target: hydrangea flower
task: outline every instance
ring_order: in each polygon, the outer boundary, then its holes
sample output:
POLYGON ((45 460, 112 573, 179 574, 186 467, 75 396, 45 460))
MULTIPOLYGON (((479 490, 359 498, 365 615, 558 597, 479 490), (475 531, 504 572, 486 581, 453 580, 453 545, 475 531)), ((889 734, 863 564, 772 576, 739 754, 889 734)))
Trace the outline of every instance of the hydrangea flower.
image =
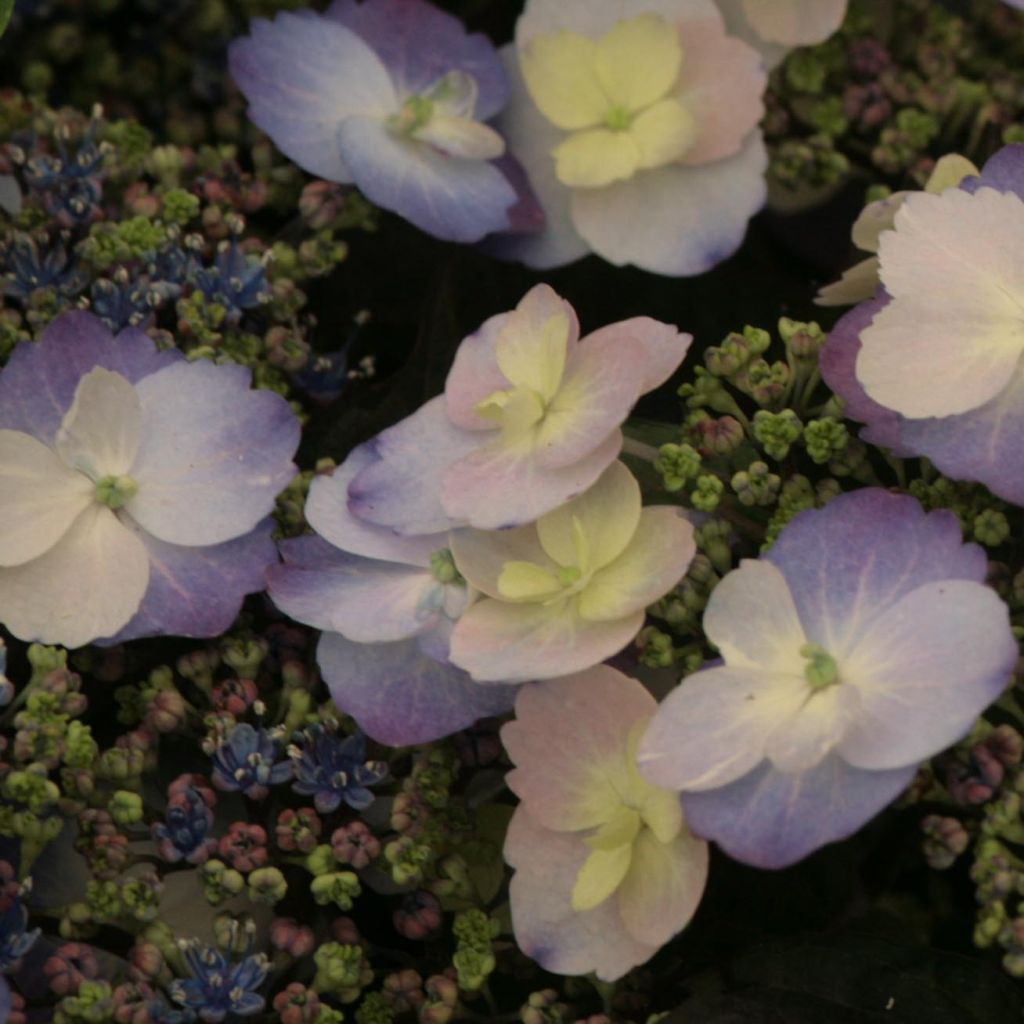
POLYGON ((516 719, 502 727, 502 740, 515 767, 505 778, 521 801, 512 817, 505 842, 505 858, 515 870, 510 886, 511 916, 518 946, 550 972, 572 975, 594 974, 611 982, 647 960, 691 919, 703 892, 708 868, 708 845, 691 834, 683 818, 677 794, 643 780, 635 764, 636 741, 658 706, 642 685, 608 666, 599 666, 565 679, 522 687, 516 702, 516 719))
POLYGON ((295 781, 292 788, 298 793, 313 796, 316 810, 321 814, 328 814, 336 810, 342 802, 357 810, 365 810, 375 799, 369 788, 388 777, 387 763, 366 760, 366 738, 358 733, 342 739, 319 723, 304 732, 301 743, 291 746, 288 751, 294 766, 295 781))
POLYGON ((882 291, 876 298, 855 308, 838 322, 822 352, 821 370, 827 383, 846 402, 847 415, 868 425, 862 436, 901 455, 925 455, 950 478, 982 482, 997 495, 1024 505, 1024 448, 1018 443, 1024 420, 1024 321, 1021 316, 1024 292, 1019 256, 1024 240, 1024 144, 1005 147, 985 165, 982 175, 965 179, 960 187, 935 195, 920 193, 908 196, 895 218, 895 230, 882 235, 880 249, 882 291))
POLYGON ((657 273, 680 276, 700 274, 732 254, 742 241, 750 218, 765 202, 767 156, 760 131, 766 75, 758 52, 728 33, 714 0, 632 0, 615 4, 578 0, 528 0, 516 27, 516 44, 503 52, 512 90, 511 102, 497 123, 528 175, 546 216, 545 229, 535 234, 497 238, 491 243, 497 253, 541 269, 561 265, 593 251, 615 265, 632 264, 657 273))
POLYGON ((284 399, 268 391, 250 391, 248 369, 187 360, 177 351, 159 351, 147 335, 129 328, 115 337, 101 321, 85 311, 72 311, 52 322, 38 344, 18 346, 0 376, 0 518, 5 523, 0 543, 0 620, 19 638, 76 647, 100 638, 120 641, 155 634, 211 636, 225 630, 237 614, 245 594, 262 589, 264 570, 275 558, 269 517, 276 495, 292 478, 300 425, 284 399))
POLYGON ((674 506, 642 508, 640 486, 622 462, 614 462, 590 490, 528 526, 502 531, 461 530, 452 534, 452 550, 458 570, 484 597, 470 606, 454 626, 451 639, 451 659, 479 681, 543 679, 570 674, 599 663, 627 646, 643 625, 646 607, 669 591, 685 573, 696 551, 693 527, 674 506))
POLYGON ((715 588, 704 615, 704 629, 725 663, 688 676, 663 702, 639 746, 640 771, 654 783, 682 790, 686 816, 695 833, 718 842, 728 854, 756 866, 778 868, 795 862, 818 847, 853 833, 910 783, 920 762, 959 740, 1009 681, 1019 653, 1004 603, 984 582, 988 565, 981 547, 962 543, 959 520, 947 510, 925 513, 915 499, 872 488, 841 495, 822 509, 802 512, 792 520, 763 560, 746 560, 715 588))
MULTIPOLYGON (((827 306, 848 305, 871 299, 880 285, 878 252, 882 233, 894 229, 896 214, 912 191, 900 191, 868 204, 854 223, 852 231, 852 243, 860 250, 872 254, 844 272, 840 280, 822 288, 815 299, 817 305, 827 306)), ((924 192, 938 194, 949 188, 957 186, 967 177, 978 175, 978 169, 967 158, 951 153, 938 160, 925 186, 924 192)))
POLYGON ((300 167, 332 182, 354 183, 369 199, 437 237, 464 242, 476 241, 491 232, 535 227, 540 216, 531 198, 516 188, 498 160, 506 152, 503 138, 486 124, 505 104, 509 90, 498 56, 485 36, 468 33, 457 19, 423 0, 335 0, 323 15, 309 10, 280 13, 273 21, 254 19, 249 36, 234 42, 229 51, 230 72, 249 102, 249 117, 300 167))
POLYGON ((400 537, 389 530, 360 521, 348 510, 348 489, 352 478, 375 459, 370 447, 356 448, 333 474, 314 479, 305 508, 306 519, 319 535, 291 539, 280 544, 285 563, 270 568, 267 578, 271 599, 290 617, 324 630, 316 655, 320 669, 338 707, 355 718, 361 729, 378 741, 399 747, 427 742, 469 726, 478 719, 508 711, 515 696, 513 687, 480 687, 448 660, 452 625, 471 598, 450 557, 447 534, 400 537))
POLYGON ((195 941, 182 943, 182 954, 193 978, 173 980, 168 987, 171 998, 180 1005, 197 1013, 200 1020, 212 1024, 218 1024, 230 1014, 243 1017, 253 1015, 265 1007, 265 999, 256 991, 265 981, 270 963, 264 954, 250 954, 232 965, 217 948, 195 941))
POLYGON ((151 827, 152 838, 156 842, 159 855, 168 863, 176 863, 183 859, 192 864, 203 864, 217 849, 217 840, 210 835, 213 825, 212 798, 194 785, 184 784, 169 794, 164 822, 156 822, 151 827))
POLYGON ((211 757, 213 767, 212 782, 219 789, 226 791, 239 791, 249 798, 257 800, 267 797, 269 787, 293 778, 292 762, 277 760, 282 751, 279 738, 262 727, 254 727, 247 723, 240 723, 231 731, 230 735, 217 746, 211 757))
POLYGON ((579 340, 579 325, 572 307, 544 284, 530 290, 514 311, 493 317, 460 345, 443 395, 431 400, 416 413, 380 434, 370 447, 375 459, 354 477, 348 491, 350 509, 362 519, 404 534, 434 533, 465 523, 484 530, 529 523, 586 490, 617 457, 622 447, 621 425, 640 396, 665 382, 682 361, 693 338, 671 326, 643 317, 614 323, 579 340))

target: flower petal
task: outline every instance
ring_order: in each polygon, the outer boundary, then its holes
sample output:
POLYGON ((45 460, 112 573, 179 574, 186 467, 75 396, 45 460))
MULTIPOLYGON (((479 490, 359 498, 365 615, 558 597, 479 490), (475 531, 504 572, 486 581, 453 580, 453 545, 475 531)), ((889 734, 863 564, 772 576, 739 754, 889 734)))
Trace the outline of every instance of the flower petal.
POLYGON ((329 180, 345 183, 353 180, 338 148, 337 127, 347 117, 366 114, 384 117, 397 109, 398 101, 388 70, 360 35, 332 19, 306 11, 280 13, 272 22, 258 18, 251 23, 251 35, 233 42, 228 50, 231 75, 249 102, 249 118, 273 139, 278 148, 307 171, 329 180))
POLYGON ((496 352, 496 344, 501 331, 514 314, 510 312, 495 315, 486 320, 477 331, 465 338, 459 345, 445 384, 445 400, 448 417, 454 425, 464 430, 492 431, 496 429, 495 421, 478 415, 476 409, 481 402, 498 391, 508 389, 510 383, 499 367, 496 352))
POLYGON ((603 344, 606 336, 612 337, 620 348, 631 351, 634 361, 643 367, 643 381, 640 394, 645 394, 666 383, 679 367, 693 341, 693 336, 679 331, 675 326, 645 317, 635 317, 608 325, 593 332, 583 339, 584 347, 597 343, 603 344))
POLYGON ((822 846, 850 836, 900 794, 914 778, 917 766, 877 772, 865 772, 848 765, 834 753, 818 766, 803 774, 783 774, 767 763, 728 786, 707 792, 683 793, 683 804, 687 820, 694 833, 717 843, 729 856, 756 867, 776 869, 790 866, 822 846))
POLYGON ((0 535, 0 566, 15 566, 31 561, 52 548, 68 530, 76 519, 93 500, 94 486, 87 477, 68 468, 51 449, 26 433, 10 430, 0 430, 0 522, 4 523, 0 535))
POLYGON ((149 565, 145 547, 131 531, 121 524, 110 509, 93 503, 81 513, 59 542, 45 554, 21 566, 0 569, 0 620, 19 639, 75 648, 118 632, 138 610, 148 585, 149 565))
POLYGON ((692 791, 715 789, 743 777, 762 761, 768 734, 795 714, 807 691, 806 680, 796 676, 774 676, 757 670, 714 667, 697 671, 686 679, 664 699, 640 742, 637 755, 642 775, 653 783, 669 789, 692 791))
POLYGON ((683 277, 702 273, 731 255, 741 244, 750 218, 762 207, 766 196, 764 174, 768 161, 760 132, 752 132, 739 153, 729 159, 697 167, 674 165, 640 172, 629 180, 593 190, 575 189, 571 197, 571 217, 578 232, 597 253, 615 265, 631 264, 656 273, 683 277))
POLYGON ((645 12, 619 21, 597 42, 595 67, 604 92, 614 102, 633 112, 648 107, 665 96, 678 77, 683 58, 683 52, 675 26, 654 12, 645 12))
POLYGON ((801 703, 793 709, 792 715, 778 725, 766 739, 764 752, 774 768, 787 774, 797 774, 815 768, 834 749, 860 713, 860 702, 857 690, 851 685, 840 684, 827 687, 816 693, 806 689, 801 703))
POLYGON ((477 719, 502 714, 512 707, 516 690, 513 686, 482 686, 474 682, 462 671, 425 655, 415 640, 383 644, 356 644, 333 632, 325 632, 318 647, 317 660, 336 705, 344 712, 353 716, 361 729, 374 740, 393 746, 405 746, 429 742, 471 726, 477 719))
POLYGON ((456 566, 473 588, 494 598, 502 597, 498 582, 508 562, 524 562, 554 569, 538 538, 536 528, 532 525, 497 531, 487 531, 471 529, 457 530, 450 535, 450 546, 456 566))
POLYGON ((133 464, 139 447, 141 426, 141 404, 135 388, 120 374, 98 367, 87 373, 80 381, 71 407, 65 416, 55 442, 56 450, 67 465, 86 474, 95 481, 106 476, 120 476, 128 473, 133 464))
MULTIPOLYGON (((1015 194, 1024 200, 1024 144, 1018 143, 1005 146, 988 160, 977 177, 970 177, 962 181, 961 187, 966 191, 972 193, 987 187, 1015 194)), ((1017 6, 1021 5, 1014 0, 1007 0, 1017 6)))
POLYGON ((373 441, 353 449, 341 465, 328 475, 319 475, 312 481, 305 508, 306 519, 316 532, 340 550, 367 558, 423 567, 429 566, 431 554, 447 545, 446 535, 399 536, 390 529, 369 523, 352 514, 349 508, 349 485, 362 470, 377 461, 373 441))
POLYGON ((660 948, 689 923, 699 904, 706 884, 709 860, 708 844, 685 829, 670 843, 659 842, 650 830, 644 830, 634 844, 631 866, 617 894, 620 915, 627 930, 636 941, 660 948))
POLYGON ((562 31, 535 37, 520 47, 519 60, 522 75, 532 100, 547 119, 559 128, 570 131, 586 128, 601 123, 609 106, 609 100, 597 72, 598 47, 593 40, 572 31, 562 31))
POLYGON ((571 31, 597 38, 614 29, 620 21, 643 12, 658 15, 674 26, 690 19, 716 17, 717 12, 714 0, 645 0, 641 3, 625 0, 598 4, 590 0, 528 0, 525 9, 516 26, 516 41, 521 46, 537 35, 561 31, 571 31))
POLYGON ((524 681, 564 676, 596 665, 622 650, 636 635, 645 620, 643 610, 617 621, 594 623, 586 622, 579 617, 571 601, 561 608, 536 604, 513 604, 486 598, 470 606, 456 624, 451 639, 451 659, 479 682, 524 681))
POLYGON ((846 13, 847 0, 743 0, 744 13, 754 30, 765 40, 791 46, 807 46, 822 42, 838 30, 846 13))
POLYGON ((566 187, 586 189, 599 189, 616 182, 631 179, 640 166, 641 152, 638 144, 628 132, 619 132, 601 127, 573 133, 553 150, 558 180, 566 187))
POLYGON ((649 507, 643 509, 635 534, 621 555, 598 571, 580 595, 579 610, 582 617, 592 621, 606 621, 620 618, 640 608, 645 608, 666 594, 685 574, 696 552, 693 526, 676 507, 649 507))
POLYGON ((646 109, 635 118, 629 129, 629 135, 637 147, 639 155, 638 168, 655 168, 680 159, 692 149, 696 138, 697 126, 692 112, 676 99, 669 98, 661 101, 646 109))
POLYGON ((242 367, 197 361, 177 364, 141 380, 136 388, 142 405, 142 441, 131 473, 140 488, 125 509, 147 532, 168 543, 200 546, 219 543, 245 534, 273 510, 276 496, 297 472, 290 459, 298 446, 300 429, 297 419, 282 396, 266 390, 250 390, 250 372, 242 367))
POLYGON ((658 705, 641 684, 608 666, 598 665, 584 672, 551 682, 521 686, 516 700, 515 719, 502 727, 501 740, 515 766, 506 777, 507 784, 527 808, 532 819, 547 829, 568 831, 596 828, 608 819, 609 809, 621 804, 623 783, 633 771, 629 739, 633 725, 653 715, 658 705))
POLYGON ((859 262, 844 272, 839 280, 824 286, 820 289, 814 300, 817 305, 826 307, 848 305, 865 302, 873 298, 879 287, 880 262, 877 256, 872 256, 859 262))
POLYGON ((432 534, 446 531, 461 524, 441 506, 442 475, 448 468, 488 440, 481 433, 458 429, 448 418, 443 395, 430 400, 410 416, 384 431, 369 443, 376 456, 375 462, 358 472, 349 486, 349 508, 358 518, 403 534, 432 534))
POLYGON ((463 242, 477 242, 486 235, 509 228, 509 210, 519 201, 516 192, 504 175, 488 161, 446 155, 428 144, 394 133, 381 118, 367 116, 353 116, 339 123, 337 136, 342 156, 357 186, 375 204, 394 212, 429 234, 442 239, 463 242))
POLYGON ((978 715, 997 699, 1009 681, 1018 658, 1018 644, 1011 631, 1007 608, 997 594, 986 585, 968 580, 948 579, 925 584, 905 595, 874 622, 841 665, 841 673, 859 693, 862 709, 855 727, 844 736, 838 752, 858 769, 883 770, 914 764, 948 747, 967 733, 978 715))

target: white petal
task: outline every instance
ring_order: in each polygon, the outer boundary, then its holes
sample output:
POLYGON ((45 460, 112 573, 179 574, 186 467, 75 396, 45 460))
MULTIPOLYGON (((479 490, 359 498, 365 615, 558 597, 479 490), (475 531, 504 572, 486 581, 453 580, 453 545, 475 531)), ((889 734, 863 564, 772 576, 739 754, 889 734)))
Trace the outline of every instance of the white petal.
POLYGON ((36 558, 53 547, 92 500, 94 487, 88 477, 67 468, 52 450, 28 434, 10 430, 0 431, 0 566, 16 566, 36 558))
POLYGON ((73 648, 117 633, 137 612, 149 583, 149 563, 144 544, 107 508, 96 503, 84 510, 58 544, 42 556, 22 566, 0 569, 0 619, 17 638, 73 648))
POLYGON ((94 480, 109 476, 120 476, 128 473, 138 452, 141 429, 141 404, 135 388, 118 373, 97 366, 83 377, 77 387, 73 403, 64 418, 55 440, 56 449, 67 465, 86 474, 94 480))

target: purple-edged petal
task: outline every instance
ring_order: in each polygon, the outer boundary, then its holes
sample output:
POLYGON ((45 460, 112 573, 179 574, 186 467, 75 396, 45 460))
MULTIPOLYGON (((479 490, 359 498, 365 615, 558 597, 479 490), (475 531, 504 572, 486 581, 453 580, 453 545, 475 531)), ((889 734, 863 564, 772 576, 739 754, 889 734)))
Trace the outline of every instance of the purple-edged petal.
POLYGON ((272 510, 277 494, 289 483, 296 471, 291 459, 298 445, 300 430, 297 418, 281 395, 265 390, 250 390, 248 369, 199 361, 171 366, 142 380, 137 387, 143 410, 142 441, 131 474, 140 488, 125 508, 144 529, 170 544, 213 545, 247 533, 272 510))
POLYGON ((422 93, 450 71, 461 71, 473 77, 478 90, 475 114, 480 121, 490 120, 505 104, 508 97, 508 85, 494 46, 483 34, 468 33, 460 20, 424 0, 334 0, 325 13, 358 34, 378 55, 401 93, 422 93))
POLYGON ((167 544, 136 528, 137 535, 147 550, 150 570, 148 587, 138 611, 122 630, 105 643, 119 643, 145 636, 209 637, 224 633, 239 615, 245 595, 264 590, 266 568, 276 562, 277 552, 272 536, 276 524, 269 517, 244 536, 214 546, 190 547, 167 544))
POLYGON ((447 545, 445 535, 401 536, 386 528, 373 525, 352 514, 348 506, 350 483, 363 469, 377 461, 373 441, 355 448, 331 474, 316 477, 312 483, 305 508, 306 519, 317 533, 339 549, 365 558, 425 567, 429 566, 431 553, 447 545))
POLYGON ((551 831, 542 827, 532 819, 523 805, 513 814, 505 842, 505 858, 515 870, 509 889, 513 929, 518 947, 548 971, 570 975, 579 975, 593 972, 604 981, 614 981, 653 955, 658 946, 638 942, 626 929, 619 914, 617 899, 609 899, 593 909, 581 912, 573 911, 571 897, 578 874, 591 852, 581 836, 551 831))
POLYGON ((359 472, 349 485, 349 508, 359 518, 402 534, 430 534, 443 532, 463 524, 457 518, 449 514, 441 504, 442 476, 447 468, 487 440, 478 432, 461 430, 448 419, 443 395, 430 400, 410 416, 384 431, 371 442, 377 460, 359 472))
POLYGON ((622 650, 636 635, 645 620, 643 609, 619 620, 604 622, 588 622, 580 618, 571 603, 561 609, 541 604, 512 604, 487 598, 470 606, 457 623, 452 633, 451 660, 480 682, 523 681, 558 677, 578 672, 601 662, 622 650))
POLYGON ((79 381, 95 366, 118 372, 133 384, 162 368, 185 359, 177 350, 158 351, 153 341, 144 332, 129 327, 115 337, 99 318, 86 311, 74 310, 60 315, 47 327, 38 343, 17 345, 0 377, 0 428, 24 431, 51 446, 63 418, 72 403, 79 381))
MULTIPOLYGON (((966 178, 961 184, 960 188, 972 193, 983 187, 989 187, 1005 192, 1012 192, 1024 200, 1024 144, 1017 143, 1005 146, 988 160, 978 176, 966 178)), ((1014 6, 1024 6, 1022 3, 1014 3, 1014 6)))
POLYGON ((486 235, 509 228, 509 211, 517 202, 516 192, 502 173, 491 162, 446 155, 428 144, 395 133, 380 118, 353 116, 338 126, 338 141, 343 159, 358 187, 375 204, 398 214, 427 233, 439 238, 461 242, 477 242, 486 235))
POLYGON ((849 837, 900 794, 916 775, 916 765, 890 771, 868 772, 849 766, 835 753, 814 768, 801 774, 785 775, 766 763, 730 785, 706 792, 684 793, 682 799, 687 821, 695 834, 716 842, 731 857, 756 867, 777 869, 789 866, 826 844, 849 837))
POLYGON ((499 529, 533 521, 587 490, 617 457, 622 445, 621 431, 615 429, 579 462, 557 468, 544 468, 529 445, 507 446, 497 441, 476 449, 448 468, 444 474, 442 495, 444 507, 452 518, 466 522, 481 529, 499 529))
POLYGON ((763 206, 767 193, 764 175, 767 167, 767 153, 759 131, 754 131, 736 156, 710 164, 694 167, 675 165, 640 172, 630 179, 598 189, 579 189, 572 191, 571 214, 576 229, 594 251, 614 265, 632 264, 653 272, 673 276, 701 274, 733 254, 744 238, 750 218, 763 206))
POLYGON ((841 660, 878 617, 888 614, 890 606, 907 593, 929 582, 956 579, 985 580, 987 559, 979 546, 963 543, 960 523, 952 513, 944 510, 926 513, 914 498, 871 488, 840 495, 823 509, 803 511, 790 522, 766 557, 785 575, 808 639, 841 660))
POLYGON ((857 767, 872 770, 890 769, 916 763, 954 743, 967 733, 978 715, 999 696, 1011 677, 1019 654, 1006 605, 990 587, 968 580, 947 579, 923 585, 903 597, 872 625, 841 665, 842 674, 859 693, 862 712, 837 749, 846 761, 857 767))
POLYGON ((325 632, 318 647, 318 662, 336 705, 356 720, 362 730, 373 739, 392 746, 404 746, 429 742, 468 727, 480 718, 504 714, 514 703, 516 686, 479 686, 459 669, 425 656, 415 640, 383 644, 356 644, 333 632, 325 632))
POLYGON ((309 11, 280 13, 272 22, 257 18, 251 24, 251 36, 236 40, 229 49, 229 67, 233 78, 249 102, 249 117, 282 151, 304 169, 329 180, 345 183, 353 180, 339 150, 336 131, 343 120, 354 115, 388 116, 400 105, 388 71, 369 45, 355 32, 335 21, 309 11))

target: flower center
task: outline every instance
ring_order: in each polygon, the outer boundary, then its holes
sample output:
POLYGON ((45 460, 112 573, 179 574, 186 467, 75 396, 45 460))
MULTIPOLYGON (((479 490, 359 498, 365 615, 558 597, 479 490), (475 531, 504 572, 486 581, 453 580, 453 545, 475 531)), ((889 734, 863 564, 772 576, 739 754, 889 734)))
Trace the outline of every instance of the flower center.
POLYGON ((804 673, 805 677, 813 693, 816 693, 840 682, 838 666, 834 658, 825 650, 817 644, 808 643, 801 647, 799 653, 809 663, 805 666, 804 673))
POLYGON ((451 550, 446 547, 432 553, 430 557, 430 569, 435 579, 442 584, 463 583, 464 581, 455 564, 451 550))
POLYGON ((127 475, 105 476, 96 481, 94 494, 97 502, 113 510, 119 509, 134 497, 138 489, 135 479, 127 475))

